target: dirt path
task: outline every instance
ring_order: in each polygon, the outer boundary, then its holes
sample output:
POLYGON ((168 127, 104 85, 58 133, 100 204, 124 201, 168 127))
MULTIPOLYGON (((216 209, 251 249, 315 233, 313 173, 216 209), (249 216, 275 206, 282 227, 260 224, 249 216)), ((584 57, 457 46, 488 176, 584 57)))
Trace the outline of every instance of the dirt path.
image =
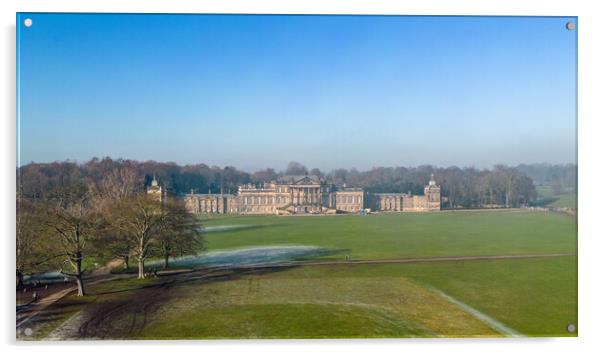
POLYGON ((226 280, 240 275, 240 270, 220 268, 215 269, 180 272, 162 275, 163 279, 157 283, 140 287, 123 293, 123 295, 109 301, 100 301, 88 304, 84 309, 73 316, 60 326, 54 329, 44 340, 73 340, 122 339, 135 338, 136 334, 146 326, 147 316, 153 312, 171 297, 176 295, 171 289, 176 285, 188 281, 205 281, 226 280))
MULTIPOLYGON (((49 306, 71 293, 77 290, 77 287, 70 284, 67 285, 63 284, 50 284, 50 288, 37 290, 40 300, 34 303, 32 302, 18 305, 16 313, 16 326, 17 332, 27 323, 36 316, 43 312, 49 306)), ((112 280, 129 276, 130 275, 112 275, 111 270, 122 265, 124 261, 117 259, 111 261, 104 266, 95 270, 86 281, 86 285, 92 285, 112 280)), ((36 289, 31 290, 36 292, 36 289)))
POLYGON ((124 263, 124 261, 120 259, 114 259, 102 267, 99 268, 92 272, 92 276, 109 275, 110 275, 112 270, 117 268, 119 267, 123 267, 124 263))
MULTIPOLYGON (((16 318, 16 325, 17 331, 38 315, 42 313, 48 307, 69 294, 77 290, 76 285, 71 287, 68 287, 44 297, 37 302, 19 306, 17 309, 16 318)), ((90 279, 86 282, 86 286, 92 285, 121 278, 131 276, 129 275, 109 275, 107 276, 103 276, 90 279)))

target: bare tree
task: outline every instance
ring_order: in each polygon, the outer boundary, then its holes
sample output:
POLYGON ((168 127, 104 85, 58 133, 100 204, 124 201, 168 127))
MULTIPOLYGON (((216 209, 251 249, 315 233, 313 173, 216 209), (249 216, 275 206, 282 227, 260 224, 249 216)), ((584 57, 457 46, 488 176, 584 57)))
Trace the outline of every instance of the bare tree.
POLYGON ((42 249, 43 244, 39 234, 39 221, 36 212, 35 204, 24 200, 18 199, 17 203, 16 224, 16 266, 17 288, 24 286, 24 275, 40 271, 45 271, 51 269, 46 264, 48 260, 52 258, 53 254, 48 254, 42 249))
POLYGON ((176 255, 181 256, 189 254, 194 254, 203 249, 203 241, 201 232, 202 227, 199 221, 195 216, 188 213, 181 203, 171 201, 164 204, 166 215, 162 232, 158 237, 157 242, 157 247, 159 254, 164 258, 164 268, 168 268, 170 257, 176 255))
POLYGON ((272 168, 268 168, 264 170, 257 171, 253 173, 252 177, 255 182, 266 182, 273 181, 277 179, 278 175, 274 169, 272 168))
POLYGON ((312 176, 317 176, 319 178, 323 178, 324 174, 319 168, 314 168, 310 170, 309 174, 314 175, 312 176))
MULTIPOLYGON (((109 259, 114 259, 116 258, 123 261, 123 265, 124 269, 128 269, 130 264, 130 260, 133 254, 134 246, 133 239, 126 234, 119 228, 113 227, 113 223, 107 220, 107 227, 104 228, 101 236, 95 239, 96 244, 95 249, 98 249, 98 254, 104 258, 109 259)), ((110 220, 111 216, 108 212, 105 217, 110 220)))
POLYGON ((142 178, 134 166, 130 164, 126 164, 113 167, 103 172, 102 178, 94 183, 93 186, 96 207, 106 210, 109 206, 125 198, 128 198, 141 192, 142 178))
POLYGON ((292 161, 288 164, 286 172, 287 175, 302 175, 307 173, 308 172, 307 167, 298 162, 292 161))
POLYGON ((49 201, 40 206, 43 214, 42 225, 46 238, 44 243, 50 254, 54 253, 60 260, 59 269, 61 273, 76 280, 78 291, 77 296, 85 295, 84 281, 83 276, 86 270, 83 266, 84 259, 94 252, 94 239, 100 235, 105 223, 102 216, 91 207, 88 195, 84 194, 78 198, 69 200, 49 201))
MULTIPOLYGON (((114 206, 120 205, 121 201, 134 196, 140 193, 143 182, 142 177, 130 161, 122 162, 122 165, 113 165, 100 171, 102 177, 93 185, 95 193, 94 196, 94 206, 98 211, 110 219, 113 213, 114 206)), ((123 260, 124 268, 128 270, 130 257, 134 248, 134 244, 132 238, 122 230, 113 226, 113 223, 108 223, 109 227, 105 228, 105 233, 99 241, 98 248, 102 255, 110 258, 114 257, 123 260)))
POLYGON ((133 255, 137 258, 138 264, 138 279, 145 279, 144 264, 148 256, 152 245, 164 229, 168 214, 159 201, 146 195, 137 195, 123 200, 114 206, 111 213, 110 219, 113 226, 132 240, 133 248, 133 255))

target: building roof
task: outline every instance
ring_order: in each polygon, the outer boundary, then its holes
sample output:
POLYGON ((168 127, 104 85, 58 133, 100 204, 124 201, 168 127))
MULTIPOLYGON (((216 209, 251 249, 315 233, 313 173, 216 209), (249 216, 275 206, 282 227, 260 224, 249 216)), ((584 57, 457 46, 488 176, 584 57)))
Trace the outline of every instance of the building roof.
POLYGON ((190 194, 191 193, 183 195, 186 197, 235 197, 235 195, 233 194, 224 194, 214 193, 206 194, 200 193, 190 194))
POLYGON ((363 191, 363 188, 355 187, 346 187, 338 190, 337 192, 358 192, 363 191))
POLYGON ((317 183, 321 183, 321 180, 319 176, 313 175, 286 175, 288 176, 284 176, 277 179, 277 182, 281 183, 296 184, 302 181, 306 180, 309 182, 317 183))

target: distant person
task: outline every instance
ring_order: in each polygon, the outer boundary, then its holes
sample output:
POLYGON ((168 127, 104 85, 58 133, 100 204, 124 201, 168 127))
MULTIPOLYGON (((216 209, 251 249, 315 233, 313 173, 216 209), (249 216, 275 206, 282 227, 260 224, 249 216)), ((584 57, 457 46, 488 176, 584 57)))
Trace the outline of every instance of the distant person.
POLYGON ((36 291, 34 291, 32 295, 32 302, 37 302, 38 300, 38 295, 36 291))

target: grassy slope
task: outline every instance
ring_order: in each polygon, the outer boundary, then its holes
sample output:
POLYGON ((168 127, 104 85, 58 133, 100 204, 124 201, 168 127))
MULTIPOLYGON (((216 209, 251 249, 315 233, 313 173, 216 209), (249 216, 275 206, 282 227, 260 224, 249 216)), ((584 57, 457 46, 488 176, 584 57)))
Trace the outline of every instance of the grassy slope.
POLYGON ((378 259, 428 256, 477 255, 562 252, 576 251, 576 228, 574 220, 569 216, 556 213, 532 212, 442 212, 438 213, 409 213, 372 216, 284 217, 271 216, 214 218, 205 222, 206 226, 225 225, 259 225, 264 227, 207 233, 206 237, 209 250, 248 246, 297 244, 302 245, 312 245, 343 250, 336 258, 342 259, 348 253, 355 259, 378 259))
POLYGON ((300 338, 367 337, 460 336, 474 335, 494 337, 498 334, 465 312, 407 278, 374 276, 358 278, 352 277, 305 277, 296 272, 285 272, 251 276, 238 280, 200 285, 191 284, 179 288, 177 297, 162 307, 151 319, 139 338, 300 338))
MULTIPOLYGON (((486 336, 497 335, 490 328, 429 290, 431 286, 463 302, 525 335, 536 336, 558 336, 569 335, 565 330, 567 323, 577 323, 575 256, 558 258, 406 264, 301 267, 258 275, 250 275, 234 280, 207 283, 183 282, 170 290, 169 300, 147 319, 146 326, 134 337, 147 339, 192 338, 295 338, 445 336, 486 336)), ((132 289, 156 280, 150 279, 141 283, 133 278, 90 287, 91 294, 110 293, 87 298, 95 303, 115 301, 118 297, 136 297, 136 291, 110 292, 114 290, 132 289)), ((74 299, 67 298, 61 305, 72 304, 74 299)), ((82 306, 76 306, 65 310, 71 313, 82 306)))
POLYGON ((569 323, 577 324, 577 300, 576 257, 559 257, 557 258, 433 263, 314 267, 305 267, 296 269, 286 274, 278 274, 274 276, 292 276, 335 279, 342 278, 359 279, 375 277, 407 277, 426 287, 433 287, 478 310, 525 335, 536 336, 563 336, 571 335, 564 330, 569 323))
POLYGON ((537 192, 540 197, 539 202, 543 205, 541 206, 560 208, 564 207, 577 208, 577 195, 574 190, 567 190, 558 195, 553 193, 552 188, 547 186, 537 186, 537 192))
POLYGON ((239 280, 200 285, 189 284, 178 289, 178 295, 153 316, 139 338, 310 338, 333 337, 365 337, 448 336, 492 336, 495 332, 468 314, 428 290, 433 287, 476 309, 525 335, 534 336, 569 336, 565 329, 568 323, 577 323, 576 257, 560 257, 540 259, 404 264, 301 267, 284 271, 245 277, 239 280))

